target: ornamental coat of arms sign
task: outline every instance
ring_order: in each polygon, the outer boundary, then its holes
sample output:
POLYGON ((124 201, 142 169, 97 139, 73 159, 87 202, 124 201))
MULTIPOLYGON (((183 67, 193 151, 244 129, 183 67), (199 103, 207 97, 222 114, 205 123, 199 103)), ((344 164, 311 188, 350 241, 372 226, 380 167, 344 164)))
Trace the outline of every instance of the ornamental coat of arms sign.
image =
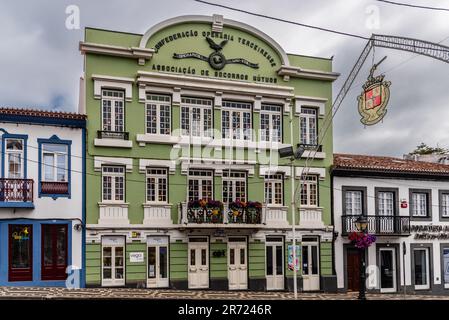
POLYGON ((390 97, 390 88, 391 82, 387 81, 384 81, 384 75, 380 75, 374 78, 373 74, 378 64, 371 67, 370 74, 366 82, 363 86, 363 92, 358 98, 358 108, 359 112, 362 117, 360 121, 365 125, 374 125, 383 119, 387 112, 386 108, 390 97))

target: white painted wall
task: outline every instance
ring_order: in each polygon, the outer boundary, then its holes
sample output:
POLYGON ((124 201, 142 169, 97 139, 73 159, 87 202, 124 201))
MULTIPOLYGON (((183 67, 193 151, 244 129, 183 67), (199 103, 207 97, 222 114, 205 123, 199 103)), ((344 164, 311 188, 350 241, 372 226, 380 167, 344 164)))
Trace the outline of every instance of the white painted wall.
MULTIPOLYGON (((375 187, 399 188, 399 200, 406 199, 408 204, 408 208, 399 208, 399 216, 409 216, 410 205, 409 194, 409 189, 432 189, 432 221, 411 221, 411 225, 449 225, 448 221, 440 221, 439 214, 439 190, 449 190, 449 182, 398 179, 365 178, 343 177, 334 177, 334 188, 333 192, 334 208, 334 218, 335 230, 338 231, 339 235, 335 242, 335 259, 337 278, 337 284, 339 289, 343 289, 345 276, 343 244, 349 243, 346 237, 341 237, 342 227, 342 223, 341 219, 342 211, 342 186, 348 186, 367 187, 367 215, 375 215, 375 187)), ((406 285, 411 285, 411 255, 410 244, 417 243, 432 244, 432 249, 433 253, 431 269, 433 269, 433 279, 431 279, 431 284, 442 284, 440 248, 440 242, 449 243, 449 241, 414 239, 413 233, 408 237, 378 237, 376 243, 383 243, 400 244, 400 284, 403 285, 403 267, 402 242, 405 241, 407 247, 405 259, 406 281, 406 285)), ((376 248, 373 244, 368 251, 368 257, 367 266, 372 265, 376 266, 376 248)), ((379 288, 379 278, 377 281, 376 288, 379 288)))
MULTIPOLYGON (((0 122, 0 128, 4 129, 10 134, 23 134, 28 135, 27 146, 27 178, 34 180, 33 194, 34 198, 34 209, 24 209, 0 208, 0 219, 20 218, 39 219, 82 219, 82 167, 83 163, 82 154, 82 130, 77 128, 62 127, 50 125, 46 126, 34 124, 26 124, 4 123, 0 122), (37 138, 48 139, 54 135, 58 136, 61 140, 71 140, 71 198, 58 198, 54 200, 48 197, 38 198, 38 145, 37 138)), ((82 267, 82 231, 77 231, 72 229, 72 264, 80 268, 82 267)), ((73 220, 72 226, 80 221, 73 220)), ((4 155, 0 152, 0 160, 4 155)), ((4 133, 0 131, 0 137, 4 133)), ((0 148, 2 142, 0 138, 0 148)))

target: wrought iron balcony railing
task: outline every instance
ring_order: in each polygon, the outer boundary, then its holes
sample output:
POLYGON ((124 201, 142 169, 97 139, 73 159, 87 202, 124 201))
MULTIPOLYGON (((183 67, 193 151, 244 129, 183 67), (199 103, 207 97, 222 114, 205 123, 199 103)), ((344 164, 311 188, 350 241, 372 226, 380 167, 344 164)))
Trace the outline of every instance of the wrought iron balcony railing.
POLYGON ((129 140, 129 132, 113 131, 98 131, 97 134, 98 139, 112 139, 125 140, 129 140))
POLYGON ((264 210, 261 208, 247 208, 231 209, 225 204, 222 208, 194 207, 185 202, 180 204, 180 216, 182 224, 230 224, 234 225, 241 224, 249 225, 256 224, 260 224, 264 223, 264 210))
MULTIPOLYGON (((373 234, 379 236, 387 235, 400 236, 408 236, 410 233, 410 217, 406 216, 386 216, 368 215, 366 217, 368 221, 368 233, 373 234)), ((342 215, 342 235, 346 235, 351 232, 358 231, 355 223, 359 215, 342 215)))
POLYGON ((33 201, 33 185, 34 183, 32 179, 18 179, 0 178, 0 203, 12 202, 21 203, 27 203, 25 202, 32 203, 33 201))

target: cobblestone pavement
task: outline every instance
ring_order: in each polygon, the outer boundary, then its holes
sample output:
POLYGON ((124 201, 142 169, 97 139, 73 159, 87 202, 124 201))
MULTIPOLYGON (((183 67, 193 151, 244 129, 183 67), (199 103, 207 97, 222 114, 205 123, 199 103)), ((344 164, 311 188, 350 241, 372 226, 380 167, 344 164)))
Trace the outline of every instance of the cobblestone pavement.
MULTIPOLYGON (((243 291, 211 291, 207 290, 195 291, 191 290, 151 289, 117 288, 100 288, 78 289, 52 288, 18 287, 0 287, 0 299, 35 299, 39 300, 50 299, 153 299, 200 299, 207 300, 211 299, 228 300, 290 300, 295 298, 292 292, 265 292, 243 291)), ((367 300, 400 300, 404 299, 417 300, 449 300, 449 296, 416 295, 390 294, 367 294, 367 300)), ((298 293, 298 300, 353 300, 357 299, 357 293, 334 294, 316 293, 298 293)))

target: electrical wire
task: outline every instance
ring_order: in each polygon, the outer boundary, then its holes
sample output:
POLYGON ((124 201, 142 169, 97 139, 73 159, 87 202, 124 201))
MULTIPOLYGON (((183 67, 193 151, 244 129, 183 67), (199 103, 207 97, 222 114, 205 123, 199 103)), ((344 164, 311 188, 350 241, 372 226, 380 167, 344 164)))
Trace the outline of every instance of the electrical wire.
POLYGON ((394 5, 398 6, 402 6, 414 8, 430 10, 443 11, 449 12, 449 8, 438 7, 434 7, 428 6, 419 5, 404 3, 397 2, 386 0, 376 0, 376 1, 394 5))
MULTIPOLYGON (((259 17, 276 21, 290 24, 312 29, 325 32, 336 34, 344 36, 356 38, 364 40, 369 40, 373 39, 369 36, 366 36, 353 33, 346 32, 340 31, 334 29, 321 27, 303 23, 267 15, 253 12, 246 10, 220 4, 210 2, 202 0, 193 0, 193 1, 204 4, 208 5, 222 8, 237 12, 245 13, 246 14, 259 17)), ((431 49, 435 51, 449 52, 449 49, 436 48, 431 49)), ((427 49, 427 47, 417 45, 415 48, 427 49)), ((383 43, 390 43, 394 44, 396 43, 386 40, 382 40, 383 43)))
MULTIPOLYGON (((343 189, 330 186, 322 183, 318 183, 318 187, 323 187, 332 190, 343 191, 343 189)), ((146 184, 146 181, 141 180, 137 180, 126 178, 126 174, 125 177, 124 182, 133 182, 146 184)), ((422 188, 423 186, 400 183, 395 182, 395 185, 400 185, 415 188, 422 188)), ((82 174, 83 172, 72 169, 68 170, 64 168, 53 165, 45 165, 50 167, 62 169, 73 172, 80 173, 82 174)), ((247 182, 247 185, 258 185, 265 184, 264 179, 263 181, 247 182)), ((173 183, 168 183, 169 186, 187 186, 187 184, 173 183)), ((23 157, 22 159, 29 161, 33 163, 38 163, 40 162, 32 159, 23 157)), ((101 174, 86 173, 84 174, 88 175, 102 178, 101 174)), ((379 179, 363 177, 364 179, 373 181, 377 181, 379 179)), ((372 198, 378 200, 378 197, 367 194, 367 198, 372 198)), ((222 187, 224 183, 214 183, 214 186, 222 187)), ((438 208, 442 206, 430 204, 430 206, 438 208)), ((3 155, 6 154, 2 151, 0 151, 3 155)), ((297 185, 304 185, 302 182, 297 185)), ((395 201, 400 204, 402 201, 395 201)), ((301 179, 298 180, 302 181, 301 179)))

